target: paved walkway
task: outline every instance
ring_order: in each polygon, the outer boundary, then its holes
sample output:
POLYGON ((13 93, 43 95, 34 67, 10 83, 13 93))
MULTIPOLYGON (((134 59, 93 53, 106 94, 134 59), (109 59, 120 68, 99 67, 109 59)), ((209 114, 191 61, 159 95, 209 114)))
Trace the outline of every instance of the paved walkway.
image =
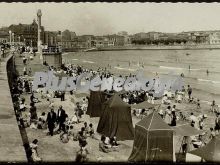
POLYGON ((0 162, 27 162, 26 154, 24 149, 22 140, 21 136, 13 108, 13 103, 11 97, 8 81, 6 66, 7 62, 11 57, 11 55, 4 59, 1 59, 0 64, 0 162))

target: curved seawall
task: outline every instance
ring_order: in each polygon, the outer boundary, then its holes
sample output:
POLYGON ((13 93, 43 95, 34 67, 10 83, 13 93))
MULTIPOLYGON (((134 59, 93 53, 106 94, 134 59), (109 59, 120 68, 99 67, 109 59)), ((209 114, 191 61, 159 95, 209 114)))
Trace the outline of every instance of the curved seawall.
POLYGON ((26 153, 24 148, 22 139, 15 114, 12 100, 10 90, 9 83, 11 82, 12 76, 11 72, 12 73, 14 69, 13 59, 13 55, 9 54, 8 57, 1 59, 0 64, 0 162, 27 162, 27 160, 26 153))

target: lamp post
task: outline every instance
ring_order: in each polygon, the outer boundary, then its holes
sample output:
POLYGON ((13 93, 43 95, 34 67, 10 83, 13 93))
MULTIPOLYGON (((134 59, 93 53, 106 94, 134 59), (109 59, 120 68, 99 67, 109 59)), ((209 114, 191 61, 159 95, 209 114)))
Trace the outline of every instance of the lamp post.
POLYGON ((12 33, 12 43, 14 47, 14 33, 12 33))
POLYGON ((24 37, 24 46, 26 46, 26 39, 24 37))
POLYGON ((11 48, 11 35, 12 31, 10 29, 9 33, 10 45, 11 48))

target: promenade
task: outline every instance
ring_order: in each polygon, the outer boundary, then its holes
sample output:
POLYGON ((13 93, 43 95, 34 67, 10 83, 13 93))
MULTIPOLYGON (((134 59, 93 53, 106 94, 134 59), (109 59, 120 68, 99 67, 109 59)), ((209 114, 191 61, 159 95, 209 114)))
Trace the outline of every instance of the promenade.
POLYGON ((15 114, 12 101, 8 82, 7 69, 7 63, 10 58, 12 58, 12 54, 9 54, 6 58, 2 58, 0 62, 0 114, 0 162, 27 162, 26 154, 24 149, 22 140, 18 125, 15 114))

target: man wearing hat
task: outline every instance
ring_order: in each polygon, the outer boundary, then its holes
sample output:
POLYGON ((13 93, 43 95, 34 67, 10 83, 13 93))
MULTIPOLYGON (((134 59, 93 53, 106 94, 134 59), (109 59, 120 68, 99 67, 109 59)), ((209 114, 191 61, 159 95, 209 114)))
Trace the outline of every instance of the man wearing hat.
POLYGON ((62 106, 59 106, 59 108, 57 112, 57 124, 59 124, 59 128, 58 131, 62 131, 61 130, 65 131, 65 126, 64 122, 65 122, 67 116, 65 112, 65 110, 63 110, 62 106))
POLYGON ((55 114, 54 110, 52 106, 51 109, 47 116, 47 120, 46 120, 48 125, 49 133, 52 137, 53 136, 53 132, 55 127, 56 117, 56 112, 55 114))

